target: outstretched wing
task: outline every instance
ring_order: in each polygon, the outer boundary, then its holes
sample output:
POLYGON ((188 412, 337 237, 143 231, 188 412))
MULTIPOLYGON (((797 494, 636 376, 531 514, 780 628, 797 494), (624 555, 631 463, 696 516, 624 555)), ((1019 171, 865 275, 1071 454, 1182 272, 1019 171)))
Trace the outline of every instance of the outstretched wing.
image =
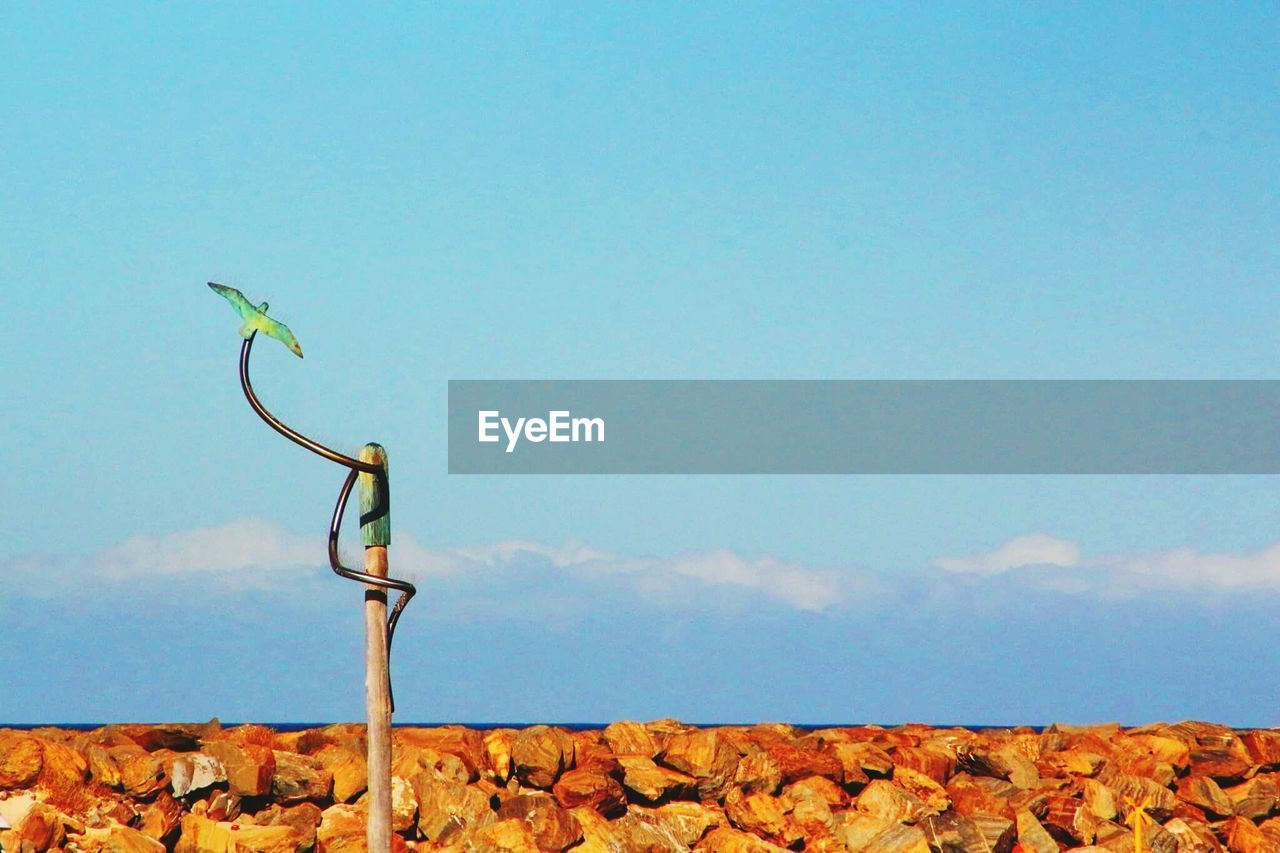
POLYGON ((301 347, 290 329, 282 323, 263 315, 264 322, 259 326, 266 334, 282 342, 299 357, 303 357, 301 347))
POLYGON ((208 282, 208 286, 220 295, 227 299, 243 319, 248 320, 261 312, 245 298, 242 292, 237 289, 212 282, 208 282))

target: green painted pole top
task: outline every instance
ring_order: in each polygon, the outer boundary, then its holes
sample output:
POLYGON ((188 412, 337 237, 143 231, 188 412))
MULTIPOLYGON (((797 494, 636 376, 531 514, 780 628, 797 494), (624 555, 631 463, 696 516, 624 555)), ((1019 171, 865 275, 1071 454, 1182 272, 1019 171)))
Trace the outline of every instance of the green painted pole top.
POLYGON ((381 475, 359 473, 360 496, 360 518, 362 541, 365 546, 388 546, 390 542, 390 504, 387 453, 380 444, 368 443, 359 452, 360 461, 381 465, 382 471, 381 475))

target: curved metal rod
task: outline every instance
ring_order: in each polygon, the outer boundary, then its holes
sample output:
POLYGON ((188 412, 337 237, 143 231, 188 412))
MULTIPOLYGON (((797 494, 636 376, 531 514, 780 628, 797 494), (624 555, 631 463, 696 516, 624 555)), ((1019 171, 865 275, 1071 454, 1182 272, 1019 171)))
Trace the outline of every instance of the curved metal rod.
POLYGON ((377 475, 383 470, 381 466, 344 455, 300 434, 283 423, 267 410, 253 391, 249 376, 248 364, 250 352, 256 335, 256 330, 243 342, 240 360, 240 379, 244 393, 254 411, 270 426, 285 437, 305 448, 331 461, 362 472, 377 475))
MULTIPOLYGON (((386 589, 395 589, 401 592, 387 621, 387 641, 388 673, 390 668, 390 651, 396 625, 409 600, 416 592, 416 587, 408 581, 375 575, 342 566, 338 550, 338 541, 343 514, 352 489, 360 472, 376 476, 378 493, 387 499, 386 474, 383 466, 346 456, 302 435, 286 425, 267 410, 253 391, 248 368, 250 352, 256 335, 256 330, 243 342, 240 360, 240 377, 243 391, 252 408, 271 427, 290 440, 328 460, 351 469, 340 491, 330 526, 328 538, 329 559, 332 570, 341 577, 386 589)), ((394 700, 388 676, 388 689, 391 707, 394 712, 394 700)))

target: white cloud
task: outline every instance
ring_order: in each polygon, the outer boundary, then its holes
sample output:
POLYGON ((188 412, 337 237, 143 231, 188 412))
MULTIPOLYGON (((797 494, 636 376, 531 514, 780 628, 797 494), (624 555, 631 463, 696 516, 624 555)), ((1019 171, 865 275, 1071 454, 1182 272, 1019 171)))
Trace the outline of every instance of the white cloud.
POLYGON ((601 560, 612 560, 614 555, 579 544, 572 544, 560 547, 550 546, 527 540, 512 540, 485 546, 456 548, 446 553, 456 558, 486 565, 497 565, 508 561, 521 554, 534 554, 545 557, 558 567, 566 567, 601 560))
MULTIPOLYGON (((750 558, 726 549, 654 557, 630 558, 578 543, 556 546, 529 540, 511 540, 480 546, 430 550, 400 531, 392 547, 393 574, 430 587, 506 569, 549 566, 653 600, 686 600, 701 590, 740 589, 796 610, 818 612, 842 603, 878 599, 895 585, 904 593, 918 591, 921 580, 915 573, 899 576, 896 585, 889 577, 862 571, 826 571, 768 556, 750 558)), ((82 559, 69 555, 34 554, 12 560, 4 567, 11 585, 45 596, 79 592, 90 594, 104 583, 134 583, 151 579, 209 577, 218 590, 279 587, 327 570, 325 535, 300 536, 261 519, 239 519, 225 524, 157 536, 138 536, 82 559)), ((1204 553, 1188 548, 1127 555, 1084 556, 1078 543, 1042 533, 1016 538, 984 553, 937 559, 933 566, 949 572, 984 579, 1006 576, 1050 590, 1111 595, 1156 588, 1187 589, 1210 587, 1239 592, 1260 589, 1280 591, 1280 544, 1249 554, 1204 553)), ((359 566, 358 545, 345 562, 359 566)))
MULTIPOLYGON (((529 540, 504 541, 488 545, 447 549, 426 549, 411 536, 397 532, 392 545, 393 574, 420 583, 424 578, 466 575, 495 570, 532 555, 560 569, 613 577, 641 592, 671 589, 673 581, 685 579, 707 586, 727 586, 753 590, 801 610, 819 611, 841 600, 841 585, 836 573, 815 571, 768 557, 750 560, 725 549, 668 558, 629 559, 575 542, 560 547, 529 540)), ((266 586, 327 565, 327 546, 323 535, 301 536, 259 519, 240 519, 223 524, 158 536, 136 536, 82 560, 60 555, 28 555, 9 565, 15 574, 41 578, 52 595, 56 590, 74 590, 95 579, 116 582, 204 574, 218 578, 219 588, 230 590, 266 586)), ((359 567, 359 556, 344 555, 344 563, 359 567)))
POLYGON ((709 585, 739 586, 759 591, 801 610, 820 611, 842 600, 842 590, 839 576, 834 572, 813 571, 795 563, 790 563, 767 557, 749 560, 729 550, 719 549, 714 551, 681 555, 673 558, 616 561, 600 567, 612 571, 639 573, 660 577, 665 574, 695 579, 709 585))
POLYGON ((946 557, 935 560, 934 565, 949 572, 988 575, 998 574, 1020 567, 1034 565, 1050 565, 1064 567, 1077 566, 1080 560, 1080 548, 1075 542, 1043 534, 1034 534, 1014 539, 990 552, 963 557, 946 557))
POLYGON ((1280 590, 1280 543, 1249 554, 1202 553, 1190 548, 1182 548, 1142 555, 1105 557, 1097 561, 1098 566, 1119 569, 1139 577, 1160 581, 1179 587, 1210 585, 1233 589, 1264 588, 1280 590))
POLYGON ((1041 584, 1062 590, 1081 591, 1091 587, 1128 586, 1178 588, 1214 587, 1232 590, 1265 589, 1280 591, 1280 543, 1247 554, 1205 553, 1189 547, 1135 554, 1116 554, 1082 558, 1080 546, 1072 541, 1038 534, 1015 539, 989 552, 962 557, 939 558, 933 565, 951 572, 991 575, 1039 567, 1041 584), (1045 570, 1053 566, 1062 571, 1045 570))
POLYGON ((757 591, 802 610, 820 611, 841 600, 839 577, 833 572, 814 571, 796 563, 789 563, 768 557, 751 560, 725 549, 660 558, 629 559, 580 544, 557 547, 529 541, 506 541, 487 546, 460 548, 443 551, 422 551, 418 559, 449 567, 451 572, 497 567, 527 554, 543 557, 559 568, 580 570, 594 574, 628 576, 641 588, 659 590, 671 587, 664 580, 688 578, 709 586, 737 586, 757 591))
POLYGON ((192 529, 158 537, 138 536, 103 550, 90 563, 94 573, 113 580, 123 580, 152 575, 176 575, 197 572, 262 572, 316 565, 326 559, 324 550, 317 550, 317 542, 324 548, 323 540, 289 533, 270 523, 259 519, 240 519, 218 526, 192 529))

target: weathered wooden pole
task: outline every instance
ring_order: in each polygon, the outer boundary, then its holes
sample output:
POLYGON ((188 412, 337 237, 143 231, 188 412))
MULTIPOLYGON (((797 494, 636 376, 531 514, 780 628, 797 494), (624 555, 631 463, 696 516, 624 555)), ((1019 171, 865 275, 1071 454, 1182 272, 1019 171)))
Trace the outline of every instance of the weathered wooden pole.
MULTIPOLYGON (((388 654, 387 594, 385 589, 369 585, 365 592, 367 746, 368 796, 367 849, 372 853, 385 853, 390 850, 391 820, 391 707, 388 654)), ((359 474, 362 541, 365 547, 364 572, 384 578, 388 575, 387 548, 390 542, 389 489, 386 451, 379 445, 371 442, 363 447, 359 455, 360 461, 382 465, 382 475, 359 474)))

